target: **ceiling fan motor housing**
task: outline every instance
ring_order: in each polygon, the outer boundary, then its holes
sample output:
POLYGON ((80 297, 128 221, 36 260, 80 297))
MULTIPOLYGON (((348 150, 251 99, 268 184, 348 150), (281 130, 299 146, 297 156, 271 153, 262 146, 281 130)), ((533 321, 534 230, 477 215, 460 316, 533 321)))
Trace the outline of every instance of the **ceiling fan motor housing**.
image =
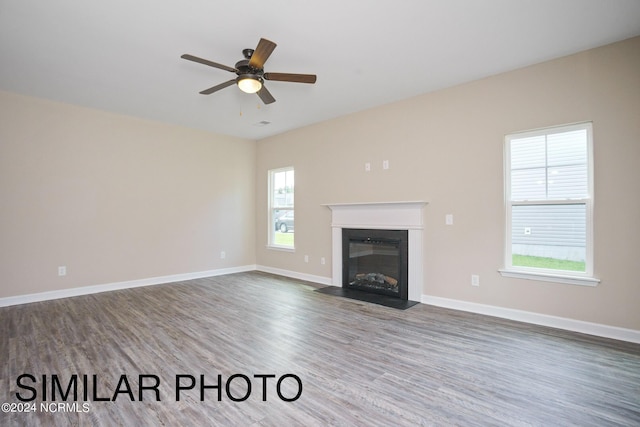
MULTIPOLYGON (((235 65, 237 72, 235 72, 239 75, 246 74, 253 74, 261 77, 264 73, 264 70, 256 68, 249 66, 249 62, 250 58, 249 58, 238 61, 235 65)), ((251 50, 250 48, 245 50, 251 50)))

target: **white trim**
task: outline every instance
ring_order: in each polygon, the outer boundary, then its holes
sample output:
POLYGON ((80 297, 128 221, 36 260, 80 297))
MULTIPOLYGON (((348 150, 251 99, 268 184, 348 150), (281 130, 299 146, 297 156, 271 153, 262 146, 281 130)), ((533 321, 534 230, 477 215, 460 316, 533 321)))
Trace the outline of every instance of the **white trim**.
POLYGON ((597 336, 636 343, 640 343, 640 330, 636 330, 571 319, 525 311, 494 306, 463 301, 427 295, 422 295, 422 303, 430 305, 475 313, 485 315, 550 327, 597 336))
MULTIPOLYGON (((260 271, 324 285, 340 286, 332 283, 332 278, 302 273, 260 265, 248 265, 237 267, 165 276, 106 284, 67 289, 10 297, 0 298, 0 307, 30 303, 131 288, 163 284, 250 271, 260 271)), ((564 318, 524 311, 457 300, 425 295, 421 295, 420 303, 497 317, 572 331, 631 342, 640 343, 640 331, 564 318)))
POLYGON ((593 252, 594 244, 594 223, 593 219, 594 203, 594 178, 593 125, 591 121, 589 121, 532 130, 504 135, 504 154, 503 158, 505 221, 506 230, 504 244, 504 269, 499 270, 503 276, 570 284, 597 286, 600 280, 593 277, 594 256, 593 252), (512 140, 534 136, 548 135, 573 131, 586 130, 587 148, 587 197, 578 199, 511 200, 511 146, 512 140), (565 275, 560 271, 556 274, 547 272, 543 269, 534 269, 537 271, 528 272, 529 268, 522 268, 512 265, 512 206, 537 205, 584 205, 586 218, 585 266, 586 270, 582 275, 565 275))
POLYGON ((277 208, 273 206, 274 201, 273 199, 275 174, 291 171, 294 173, 294 199, 295 197, 295 170, 294 166, 288 166, 269 170, 268 171, 268 209, 267 216, 269 225, 268 229, 267 244, 268 249, 295 251, 295 239, 293 246, 278 245, 274 243, 275 235, 274 223, 275 219, 273 213, 274 209, 283 210, 289 210, 295 212, 295 200, 294 202, 294 206, 280 207, 277 208))
POLYGON ((325 204, 332 212, 332 227, 349 228, 384 229, 395 229, 399 228, 407 230, 412 229, 418 229, 422 230, 424 227, 424 216, 423 209, 427 202, 423 201, 401 201, 399 202, 383 202, 349 203, 325 204))
MULTIPOLYGON (((355 223, 351 224, 341 223, 338 228, 362 229, 364 228, 369 229, 380 229, 384 230, 397 229, 398 225, 393 223, 373 225, 368 225, 364 226, 360 223, 355 223)), ((422 230, 425 228, 422 226, 403 226, 402 229, 405 230, 422 230)), ((332 226, 337 227, 333 223, 332 226)))
POLYGON ((171 275, 119 282, 74 288, 63 289, 38 293, 14 296, 10 297, 0 298, 0 307, 10 306, 77 296, 140 287, 170 283, 223 275, 242 272, 252 271, 256 269, 255 265, 242 266, 197 272, 171 275))
POLYGON ((579 276, 565 275, 554 273, 550 273, 548 274, 536 271, 534 272, 520 271, 503 269, 499 269, 498 272, 504 277, 551 282, 595 287, 600 283, 600 279, 584 276, 579 276))
POLYGON ((295 248, 294 247, 278 245, 273 245, 267 244, 266 247, 267 249, 293 253, 295 252, 295 248))
POLYGON ((315 283, 326 285, 333 285, 332 278, 328 277, 313 275, 276 268, 261 265, 257 265, 255 270, 268 273, 292 278, 315 283))
POLYGON ((400 207, 404 205, 408 207, 417 206, 423 206, 428 202, 422 201, 384 201, 382 202, 365 202, 343 203, 334 203, 322 204, 322 206, 326 206, 332 209, 334 208, 338 209, 347 208, 355 208, 362 207, 367 208, 376 207, 380 208, 389 207, 393 208, 400 207))

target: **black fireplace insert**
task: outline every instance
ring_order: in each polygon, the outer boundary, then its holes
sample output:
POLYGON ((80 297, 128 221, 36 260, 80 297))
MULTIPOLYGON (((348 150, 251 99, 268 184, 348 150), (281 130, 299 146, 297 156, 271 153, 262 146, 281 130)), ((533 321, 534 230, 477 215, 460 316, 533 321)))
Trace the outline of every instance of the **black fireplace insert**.
POLYGON ((393 297, 403 300, 408 300, 408 230, 358 229, 350 229, 344 228, 342 232, 343 288, 351 289, 393 297))

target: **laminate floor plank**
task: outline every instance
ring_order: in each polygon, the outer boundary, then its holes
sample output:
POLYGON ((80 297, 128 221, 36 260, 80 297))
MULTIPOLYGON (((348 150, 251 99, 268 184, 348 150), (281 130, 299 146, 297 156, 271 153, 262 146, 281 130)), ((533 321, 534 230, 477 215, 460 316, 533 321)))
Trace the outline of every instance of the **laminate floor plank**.
POLYGON ((21 403, 16 394, 29 398, 35 396, 36 413, 0 412, 0 425, 41 426, 120 426, 195 425, 252 426, 640 426, 640 345, 426 305, 400 310, 315 292, 316 285, 256 271, 0 308, 0 403, 21 403), (73 404, 72 389, 65 389, 76 374, 79 410, 43 411, 39 404, 59 404, 65 391, 70 393, 66 403, 73 404), (58 379, 57 400, 52 402, 51 383, 55 374, 58 379), (36 382, 16 383, 19 375, 32 374, 36 382), (177 375, 185 388, 194 379, 194 389, 177 391, 177 375), (297 400, 297 381, 287 374, 299 376, 303 389, 297 400), (88 412, 82 412, 85 389, 88 394, 88 412), (93 401, 95 397, 111 399, 115 393, 116 401, 93 401), (219 374, 222 379, 220 390, 214 388, 219 374), (42 387, 43 377, 48 381, 44 398, 42 387), (259 375, 272 375, 264 385, 259 375), (150 388, 156 377, 158 395, 150 388), (200 382, 208 386, 201 397, 200 382))

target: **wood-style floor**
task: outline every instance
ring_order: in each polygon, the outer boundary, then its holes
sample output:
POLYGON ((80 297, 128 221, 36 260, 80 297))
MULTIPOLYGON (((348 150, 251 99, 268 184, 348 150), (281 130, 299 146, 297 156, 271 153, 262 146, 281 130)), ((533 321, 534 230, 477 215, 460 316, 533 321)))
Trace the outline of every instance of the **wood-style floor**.
POLYGON ((640 345, 600 338, 420 304, 403 311, 314 292, 312 284, 262 273, 253 272, 0 308, 0 401, 18 405, 17 393, 36 404, 36 413, 0 413, 0 425, 41 426, 93 425, 98 426, 218 425, 223 426, 493 426, 640 426, 640 345), (65 406, 62 412, 47 413, 39 404, 52 404, 51 383, 57 374, 57 404, 65 391, 72 403, 71 377, 76 374, 79 407, 65 406), (213 386, 221 374, 221 402, 216 388, 204 389, 204 401, 200 401, 201 374, 206 385, 213 386), (143 401, 139 401, 138 384, 140 374, 148 388, 157 377, 157 395, 153 389, 143 390, 143 401), (83 412, 83 375, 87 375, 88 412, 83 412), (180 397, 177 402, 175 377, 182 374, 180 397), (266 379, 266 401, 263 397, 263 378, 255 375, 275 375, 266 379), (90 401, 94 397, 111 399, 116 390, 116 401, 90 401), (300 388, 293 375, 302 382, 302 395, 292 402, 300 388), (191 375, 196 381, 195 388, 186 391, 191 375), (47 383, 47 398, 42 395, 43 375, 47 383), (229 378, 229 393, 237 402, 228 397, 225 385, 229 378), (245 377, 249 379, 252 387, 249 394, 245 377), (95 374, 96 392, 91 389, 95 374))

